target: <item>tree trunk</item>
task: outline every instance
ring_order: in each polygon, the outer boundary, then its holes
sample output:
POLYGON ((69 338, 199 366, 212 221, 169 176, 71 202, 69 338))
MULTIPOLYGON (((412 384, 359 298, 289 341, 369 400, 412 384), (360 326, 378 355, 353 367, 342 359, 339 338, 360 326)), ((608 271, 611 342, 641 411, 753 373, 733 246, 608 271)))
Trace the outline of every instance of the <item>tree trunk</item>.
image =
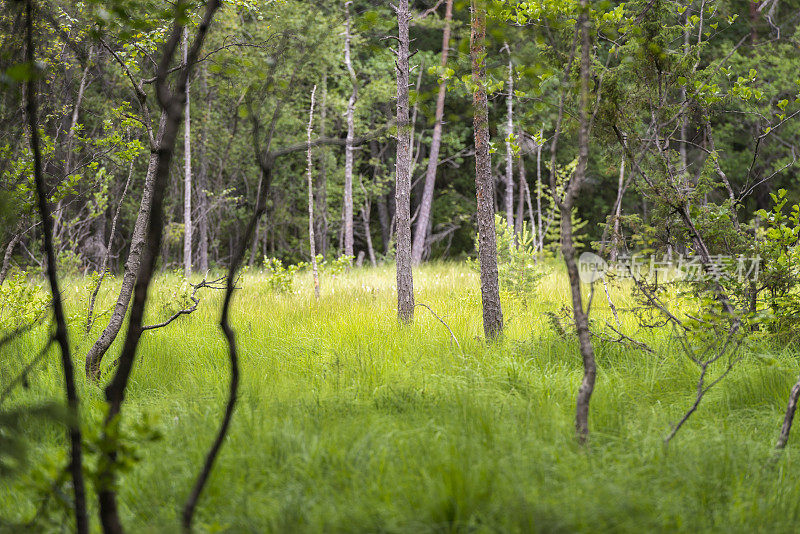
POLYGON ((312 88, 309 112, 309 119, 307 131, 307 139, 308 143, 307 154, 307 174, 308 196, 308 213, 309 243, 315 298, 319 300, 320 292, 318 269, 316 259, 314 224, 314 197, 313 193, 312 162, 312 153, 311 140, 313 128, 313 118, 315 101, 316 85, 312 88))
POLYGON ((88 57, 79 85, 78 92, 73 110, 69 131, 67 132, 65 170, 65 175, 72 171, 72 165, 74 130, 78 120, 80 109, 87 85, 88 73, 91 61, 93 55, 94 47, 90 46, 88 57))
MULTIPOLYGON (((187 278, 192 273, 192 204, 191 199, 192 191, 191 178, 192 174, 191 169, 191 132, 189 88, 189 84, 187 80, 185 95, 184 126, 184 240, 183 251, 184 273, 187 278)), ((187 60, 188 48, 188 28, 184 28, 183 39, 183 61, 185 66, 187 60)))
POLYGON ((780 450, 784 448, 788 441, 798 400, 800 396, 800 377, 791 390, 789 399, 785 413, 785 416, 776 448, 780 450))
POLYGON ((561 219, 562 252, 569 276, 573 305, 573 315, 578 335, 584 370, 584 375, 579 390, 576 403, 576 431, 579 442, 585 442, 589 433, 588 419, 590 399, 594 389, 596 374, 596 365, 588 322, 588 316, 583 307, 578 269, 575 259, 575 251, 572 236, 572 208, 574 199, 585 179, 588 162, 589 138, 589 121, 588 117, 590 53, 589 21, 587 11, 587 0, 581 0, 581 13, 578 19, 578 30, 581 36, 580 88, 578 141, 579 147, 579 155, 573 182, 569 184, 568 190, 560 207, 561 219))
POLYGON ((198 233, 198 268, 204 274, 209 270, 208 229, 208 199, 206 193, 208 185, 208 160, 206 148, 208 133, 208 125, 211 118, 211 109, 212 103, 211 96, 208 91, 206 63, 202 63, 201 90, 207 102, 206 115, 203 125, 199 151, 200 168, 197 178, 197 187, 198 213, 197 217, 198 233))
POLYGON ((154 175, 158 162, 158 154, 157 150, 161 143, 167 118, 166 112, 162 111, 154 147, 151 152, 139 209, 132 236, 119 295, 108 325, 98 339, 87 353, 85 370, 87 376, 95 380, 99 378, 101 360, 121 329, 140 268, 142 253, 147 237, 147 228, 153 195, 154 181, 154 175))
POLYGON ((3 260, 2 268, 0 270, 0 287, 3 284, 10 269, 11 259, 15 248, 22 238, 23 233, 22 233, 21 228, 17 233, 12 236, 12 238, 6 248, 3 260))
POLYGON ((610 253, 610 259, 613 263, 617 260, 619 245, 620 220, 621 212, 621 205, 624 188, 625 160, 624 153, 621 158, 618 182, 618 188, 617 197, 615 203, 615 209, 613 226, 612 245, 610 253))
POLYGON ((397 124, 396 189, 395 196, 397 220, 396 267, 398 302, 398 319, 403 323, 409 323, 413 320, 414 302, 411 245, 410 210, 410 199, 411 179, 410 175, 411 159, 411 130, 409 114, 409 23, 411 16, 409 10, 408 0, 399 0, 397 9, 399 43, 396 64, 397 88, 397 124))
POLYGON ((476 170, 477 219, 479 236, 479 251, 484 331, 487 339, 494 339, 502 332, 503 320, 499 291, 496 238, 494 221, 493 182, 491 171, 491 158, 489 150, 488 108, 485 84, 485 56, 486 0, 471 0, 472 13, 470 46, 472 70, 472 80, 476 87, 473 97, 474 113, 474 135, 476 170))
MULTIPOLYGON (((442 81, 439 85, 435 114, 435 122, 431 142, 430 151, 422 197, 416 223, 414 239, 412 249, 412 262, 417 265, 422 261, 431 215, 433 198, 442 134, 442 123, 446 91, 446 82, 442 81)), ((449 48, 450 34, 450 22, 452 18, 452 6, 453 0, 447 0, 445 11, 441 59, 441 67, 446 69, 449 48)))
MULTIPOLYGON (((248 265, 252 267, 255 263, 259 239, 259 229, 261 222, 260 218, 255 221, 255 228, 253 233, 252 242, 250 250, 250 256, 248 265)), ((256 205, 258 205, 261 200, 262 191, 262 185, 264 177, 264 172, 261 170, 258 184, 256 200, 256 205)), ((231 254, 233 254, 233 249, 231 249, 231 254)))
POLYGON ((358 95, 358 90, 356 74, 352 65, 350 44, 351 40, 351 22, 349 8, 352 1, 348 0, 345 4, 346 18, 345 30, 344 59, 352 84, 352 91, 349 98, 346 112, 347 130, 345 157, 344 198, 343 203, 344 216, 343 233, 343 242, 341 246, 346 256, 353 256, 354 235, 353 230, 353 168, 354 150, 353 146, 354 136, 354 110, 358 95))
POLYGON ((513 120, 513 65, 511 59, 511 50, 506 42, 505 46, 509 55, 507 85, 508 85, 508 91, 506 97, 507 115, 506 126, 506 147, 505 200, 506 222, 510 230, 514 232, 513 201, 513 191, 514 187, 513 168, 513 150, 511 140, 514 131, 513 120))
MULTIPOLYGON (((46 275, 51 289, 53 316, 56 327, 51 340, 56 342, 60 348, 68 413, 68 437, 70 445, 69 464, 68 468, 72 479, 73 505, 76 533, 85 534, 89 532, 89 524, 86 506, 86 497, 83 471, 82 440, 80 425, 79 402, 75 380, 65 313, 59 288, 56 267, 56 255, 53 248, 53 225, 45 182, 40 147, 37 92, 36 87, 37 81, 32 75, 26 82, 26 113, 29 130, 30 147, 34 162, 33 167, 35 187, 39 213, 42 222, 43 238, 47 261, 46 275)), ((26 36, 25 59, 29 65, 33 65, 36 59, 33 34, 34 16, 33 0, 27 0, 25 8, 26 16, 26 36)))
POLYGON ((538 243, 538 249, 541 254, 543 251, 544 234, 543 230, 542 207, 542 191, 541 168, 541 161, 542 145, 537 143, 537 180, 536 189, 537 211, 538 233, 539 242, 538 243))
MULTIPOLYGON (((323 257, 327 257, 328 241, 327 189, 327 162, 326 157, 327 153, 324 147, 320 147, 319 153, 320 165, 320 176, 319 191, 317 197, 317 201, 319 245, 320 252, 323 257)), ((326 134, 327 102, 327 72, 323 76, 323 82, 322 99, 320 108, 320 136, 324 138, 326 134)))

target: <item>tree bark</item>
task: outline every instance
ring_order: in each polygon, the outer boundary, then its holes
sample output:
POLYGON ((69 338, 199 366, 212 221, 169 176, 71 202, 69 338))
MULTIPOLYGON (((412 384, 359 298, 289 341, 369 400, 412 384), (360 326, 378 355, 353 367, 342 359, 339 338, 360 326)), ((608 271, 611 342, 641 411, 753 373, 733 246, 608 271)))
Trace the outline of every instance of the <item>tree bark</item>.
MULTIPOLYGON (((320 169, 319 191, 317 195, 318 228, 319 250, 323 257, 327 257, 328 243, 328 225, 327 202, 327 152, 323 146, 319 149, 320 169)), ((324 138, 326 134, 327 104, 327 71, 323 76, 323 83, 322 98, 320 108, 320 136, 324 138)))
POLYGON ((537 179, 536 190, 537 212, 538 234, 538 249, 541 254, 543 251, 544 234, 543 230, 542 207, 541 201, 542 197, 541 161, 542 144, 537 144, 537 179))
POLYGON ((496 237, 494 220, 493 183, 489 145, 488 108, 485 81, 485 58, 486 0, 471 0, 471 40, 470 44, 472 73, 472 81, 475 85, 473 97, 474 115, 474 135, 476 170, 477 219, 479 236, 479 254, 484 331, 487 339, 493 339, 501 334, 503 326, 503 318, 500 300, 496 237))
MULTIPOLYGON (((191 130, 190 107, 190 86, 187 80, 185 93, 184 128, 184 239, 183 251, 184 273, 187 278, 192 272, 192 192, 191 149, 191 130)), ((183 60, 185 66, 188 52, 188 29, 184 27, 183 40, 183 60)))
POLYGON ((348 0, 345 4, 346 17, 345 30, 344 59, 352 84, 352 91, 349 98, 346 112, 347 130, 347 138, 345 156, 344 198, 343 202, 344 222, 343 242, 341 246, 346 256, 353 256, 354 235, 353 230, 353 168, 354 150, 353 146, 354 134, 354 110, 358 96, 358 88, 356 74, 352 65, 351 54, 351 23, 349 7, 352 1, 348 0))
POLYGON ((21 240, 23 234, 21 228, 17 233, 12 236, 12 238, 6 248, 3 260, 2 268, 0 270, 0 287, 3 284, 9 272, 14 249, 21 240))
POLYGON ((573 181, 569 184, 568 189, 560 206, 561 224, 562 252, 568 273, 573 304, 573 315, 578 335, 584 370, 584 375, 578 393, 576 404, 576 431, 579 442, 585 442, 589 433, 588 421, 590 400, 594 389, 596 374, 596 366, 587 314, 583 308, 578 268, 576 263, 572 232, 572 208, 575 197, 585 179, 588 162, 589 140, 589 120, 588 116, 590 53, 589 25, 587 0, 581 0, 581 13, 578 19, 578 28, 581 38, 579 121, 578 139, 579 149, 578 161, 573 181))
POLYGON ((400 322, 408 324, 413 320, 414 301, 411 246, 410 208, 411 172, 411 129, 409 113, 409 22, 411 17, 408 0, 399 0, 396 8, 397 12, 399 44, 396 65, 397 89, 397 129, 396 182, 395 198, 397 218, 396 269, 398 305, 398 318, 400 322))
POLYGON ((94 323, 93 316, 95 302, 108 268, 108 261, 111 254, 111 249, 116 232, 118 222, 121 211, 132 177, 134 164, 133 158, 130 163, 129 172, 124 188, 118 202, 117 208, 114 215, 106 249, 99 272, 99 278, 91 294, 87 311, 87 316, 85 328, 85 333, 89 334, 94 323))
POLYGON ((619 245, 620 219, 622 198, 624 191, 625 160, 624 153, 621 157, 617 197, 615 203, 615 209, 613 226, 612 245, 610 253, 610 259, 613 263, 617 260, 619 245))
POLYGON ((509 55, 508 68, 506 104, 507 109, 506 130, 506 142, 505 140, 506 152, 505 195, 504 201, 506 216, 506 223, 511 231, 514 231, 513 200, 514 179, 513 174, 513 150, 511 140, 514 131, 513 114, 513 65, 511 59, 511 50, 506 42, 505 47, 509 55))
POLYGON ((308 215, 309 243, 315 298, 319 299, 320 293, 320 289, 317 264, 316 259, 314 226, 314 204, 312 167, 312 155, 311 140, 313 128, 313 120, 316 89, 316 85, 312 88, 309 112, 309 120, 307 130, 307 138, 308 142, 307 155, 307 175, 308 197, 308 215))
POLYGON ((154 146, 151 146, 151 153, 142 194, 142 198, 134 228, 119 295, 109 322, 100 336, 87 353, 85 371, 88 378, 98 379, 100 374, 100 365, 102 358, 117 336, 122 326, 139 272, 141 264, 142 254, 147 238, 147 228, 151 207, 154 189, 154 178, 158 162, 158 149, 162 140, 167 117, 166 112, 162 111, 154 146))
MULTIPOLYGON (((446 90, 446 82, 442 81, 439 85, 435 114, 435 122, 432 137, 423 193, 417 218, 412 249, 412 262, 417 265, 422 261, 432 210, 433 195, 435 190, 435 182, 442 136, 442 127, 446 90)), ((441 63, 442 69, 446 68, 449 49, 450 33, 450 23, 452 19, 452 8, 453 0, 447 0, 445 11, 444 25, 442 43, 441 63)))
POLYGON ((203 274, 209 270, 208 227, 208 199, 206 193, 208 185, 208 167, 207 146, 208 126, 211 116, 212 99, 208 91, 207 80, 207 71, 205 63, 202 63, 201 90, 206 99, 207 105, 205 118, 203 125, 199 151, 199 157, 200 167, 197 178, 197 186, 196 190, 198 203, 197 217, 198 233, 198 268, 203 274))
POLYGON ((790 393, 789 399, 785 413, 785 416, 776 448, 780 450, 784 448, 788 442, 793 420, 797 406, 798 398, 800 398, 800 378, 798 378, 790 393))

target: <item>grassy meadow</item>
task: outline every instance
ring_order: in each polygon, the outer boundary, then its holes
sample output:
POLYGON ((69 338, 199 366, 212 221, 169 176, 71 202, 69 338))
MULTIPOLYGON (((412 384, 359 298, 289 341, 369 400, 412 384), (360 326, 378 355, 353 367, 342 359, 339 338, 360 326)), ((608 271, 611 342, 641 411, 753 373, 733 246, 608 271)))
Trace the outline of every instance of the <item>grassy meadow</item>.
MULTIPOLYGON (((527 300, 504 299, 505 336, 495 344, 483 341, 478 275, 459 263, 438 263, 418 268, 414 281, 417 302, 430 306, 453 330, 461 349, 452 342, 446 328, 425 308, 417 306, 413 327, 401 328, 395 320, 394 266, 358 269, 342 275, 322 277, 322 297, 315 302, 309 273, 296 276, 293 293, 273 293, 257 271, 244 275, 235 299, 233 321, 240 348, 242 375, 241 392, 230 432, 197 511, 198 532, 797 532, 800 527, 800 433, 797 429, 781 459, 770 462, 788 393, 800 370, 793 346, 747 345, 745 359, 714 390, 667 448, 662 441, 694 399, 698 371, 671 340, 670 329, 640 329, 632 313, 620 312, 626 333, 651 345, 654 355, 612 342, 595 341, 599 372, 590 412, 591 438, 587 449, 576 444, 573 430, 574 400, 583 371, 575 337, 559 335, 547 315, 570 301, 566 275, 555 266, 527 300)), ((130 533, 178 532, 180 510, 218 426, 227 393, 229 374, 226 346, 217 325, 222 292, 206 291, 196 313, 143 335, 123 412, 126 428, 144 425, 159 431, 162 439, 136 441, 138 460, 120 479, 121 514, 130 533)), ((28 465, 0 482, 0 527, 29 522, 42 506, 40 492, 66 463, 64 426, 27 415, 22 422, 28 445, 28 465)), ((82 333, 88 281, 79 278, 63 289, 72 321, 71 341, 79 374, 82 420, 91 440, 103 415, 102 388, 83 380, 83 356, 103 324, 87 337, 82 333)), ((63 399, 59 353, 52 349, 47 358, 5 402, 4 409, 63 399)), ((0 382, 4 387, 36 353, 46 339, 45 327, 1 349, 0 382)), ((149 323, 164 320, 173 310, 178 277, 166 275, 156 281, 148 314, 149 323)), ((32 530, 68 531, 57 492, 32 530)), ((595 293, 591 316, 601 325, 612 318, 602 288, 595 293)), ((628 290, 612 286, 612 298, 620 310, 633 305, 628 290)), ((113 281, 101 293, 101 311, 112 305, 116 288, 113 281)), ((107 370, 120 349, 119 339, 103 361, 107 370)))

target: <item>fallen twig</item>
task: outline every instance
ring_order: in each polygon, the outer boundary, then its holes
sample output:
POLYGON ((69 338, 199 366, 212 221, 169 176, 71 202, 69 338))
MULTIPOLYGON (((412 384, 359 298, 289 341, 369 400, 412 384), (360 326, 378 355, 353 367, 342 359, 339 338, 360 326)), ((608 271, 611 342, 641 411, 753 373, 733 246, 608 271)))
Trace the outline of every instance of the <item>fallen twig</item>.
POLYGON ((421 303, 416 303, 415 306, 421 306, 429 310, 433 316, 443 324, 447 329, 452 339, 455 343, 460 351, 462 350, 460 344, 457 339, 452 330, 441 317, 432 310, 428 305, 421 303))

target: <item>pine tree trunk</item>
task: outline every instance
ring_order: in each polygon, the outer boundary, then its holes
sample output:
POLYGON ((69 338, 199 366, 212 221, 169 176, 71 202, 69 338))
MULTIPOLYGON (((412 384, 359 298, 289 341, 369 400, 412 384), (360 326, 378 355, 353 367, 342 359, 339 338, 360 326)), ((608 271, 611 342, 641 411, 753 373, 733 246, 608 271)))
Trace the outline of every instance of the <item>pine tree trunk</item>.
POLYGON ((486 0, 472 0, 471 43, 472 80, 476 87, 473 95, 474 115, 474 135, 476 170, 477 217, 479 237, 479 252, 484 331, 487 339, 495 339, 502 331, 503 319, 500 301, 496 238, 494 221, 493 182, 491 171, 491 158, 489 150, 488 108, 485 84, 485 56, 486 0))
MULTIPOLYGON (((432 205, 435 188, 435 182, 442 136, 442 127, 446 90, 446 82, 442 81, 439 85, 435 114, 435 122, 433 131, 427 168, 422 197, 416 223, 414 239, 412 249, 412 262, 417 265, 422 261, 432 209, 432 205)), ((445 11, 444 25, 442 43, 441 64, 442 68, 446 68, 449 49, 450 33, 450 22, 452 18, 452 6, 453 0, 447 0, 445 11)))
POLYGON ((397 237, 396 252, 396 267, 398 302, 398 319, 403 323, 409 323, 413 320, 414 302, 411 247, 410 208, 411 171, 411 130, 409 114, 409 23, 411 16, 409 10, 408 0, 399 0, 397 10, 399 43, 396 64, 397 88, 397 123, 396 190, 397 237))

